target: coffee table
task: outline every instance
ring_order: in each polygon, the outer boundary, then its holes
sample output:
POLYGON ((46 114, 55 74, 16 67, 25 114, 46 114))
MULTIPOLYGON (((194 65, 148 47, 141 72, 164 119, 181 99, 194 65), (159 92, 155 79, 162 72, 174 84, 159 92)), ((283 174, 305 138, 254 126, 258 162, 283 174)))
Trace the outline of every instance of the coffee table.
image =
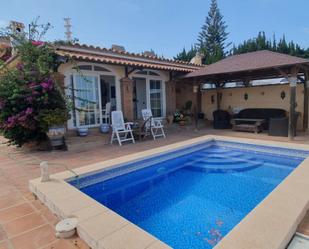
POLYGON ((263 124, 267 121, 264 119, 260 119, 242 118, 236 118, 231 120, 231 124, 233 125, 232 129, 234 130, 241 131, 249 131, 257 133, 263 131, 263 127, 262 124, 263 124))

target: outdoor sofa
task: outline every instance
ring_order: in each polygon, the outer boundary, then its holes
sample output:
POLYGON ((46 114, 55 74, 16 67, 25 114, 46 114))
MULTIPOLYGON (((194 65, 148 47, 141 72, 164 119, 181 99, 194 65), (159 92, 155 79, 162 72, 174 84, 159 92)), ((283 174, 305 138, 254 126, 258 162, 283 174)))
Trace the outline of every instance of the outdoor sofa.
MULTIPOLYGON (((287 117, 287 113, 284 109, 268 108, 248 108, 242 110, 236 115, 232 117, 231 122, 233 126, 233 130, 244 131, 253 131, 256 133, 260 132, 264 130, 269 130, 269 126, 271 121, 277 121, 276 118, 282 120, 287 117)), ((272 131, 278 123, 280 127, 285 125, 286 121, 284 121, 284 124, 280 123, 279 121, 273 123, 272 131)), ((286 129, 286 127, 283 128, 286 129)))

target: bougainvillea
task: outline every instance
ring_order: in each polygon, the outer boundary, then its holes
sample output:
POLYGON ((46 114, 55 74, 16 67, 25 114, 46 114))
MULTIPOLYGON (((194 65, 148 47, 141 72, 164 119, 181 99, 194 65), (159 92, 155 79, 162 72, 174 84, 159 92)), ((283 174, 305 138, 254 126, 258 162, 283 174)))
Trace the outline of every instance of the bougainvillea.
POLYGON ((54 52, 49 45, 41 42, 33 42, 25 39, 17 48, 19 63, 15 66, 10 65, 4 66, 0 69, 0 129, 5 137, 13 144, 20 146, 28 142, 39 141, 46 139, 46 133, 51 125, 50 120, 63 123, 68 119, 68 111, 66 101, 56 81, 54 80, 53 75, 57 66, 57 58, 54 52), (54 115, 58 118, 51 119, 54 115))

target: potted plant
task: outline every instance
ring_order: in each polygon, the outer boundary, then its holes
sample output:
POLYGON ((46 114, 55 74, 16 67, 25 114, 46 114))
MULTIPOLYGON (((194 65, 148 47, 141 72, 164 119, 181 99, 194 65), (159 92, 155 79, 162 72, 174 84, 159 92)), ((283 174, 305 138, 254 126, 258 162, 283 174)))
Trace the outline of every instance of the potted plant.
POLYGON ((61 108, 57 108, 53 110, 48 110, 44 111, 41 115, 40 114, 42 123, 46 128, 47 132, 46 133, 50 141, 52 147, 64 146, 65 144, 65 140, 64 136, 66 131, 65 124, 69 118, 67 110, 59 109, 61 108))
POLYGON ((86 127, 78 127, 77 130, 77 134, 82 137, 89 135, 88 134, 89 129, 86 127))
POLYGON ((174 113, 174 121, 178 123, 179 123, 180 126, 184 126, 186 121, 185 117, 184 116, 181 112, 177 111, 174 113))
POLYGON ((183 114, 180 114, 179 120, 179 124, 180 126, 184 126, 186 122, 186 120, 183 114))

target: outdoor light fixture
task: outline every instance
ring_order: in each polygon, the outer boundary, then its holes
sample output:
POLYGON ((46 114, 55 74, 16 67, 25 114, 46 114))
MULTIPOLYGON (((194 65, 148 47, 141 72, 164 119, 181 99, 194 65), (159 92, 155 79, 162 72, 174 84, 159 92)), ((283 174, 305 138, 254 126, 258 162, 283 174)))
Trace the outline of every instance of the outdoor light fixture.
POLYGON ((211 102, 213 105, 215 101, 214 96, 215 95, 211 95, 211 102))
POLYGON ((199 90, 199 86, 193 86, 193 93, 197 93, 199 90))
POLYGON ((286 95, 285 91, 282 91, 280 96, 281 96, 282 101, 286 96, 286 95))

